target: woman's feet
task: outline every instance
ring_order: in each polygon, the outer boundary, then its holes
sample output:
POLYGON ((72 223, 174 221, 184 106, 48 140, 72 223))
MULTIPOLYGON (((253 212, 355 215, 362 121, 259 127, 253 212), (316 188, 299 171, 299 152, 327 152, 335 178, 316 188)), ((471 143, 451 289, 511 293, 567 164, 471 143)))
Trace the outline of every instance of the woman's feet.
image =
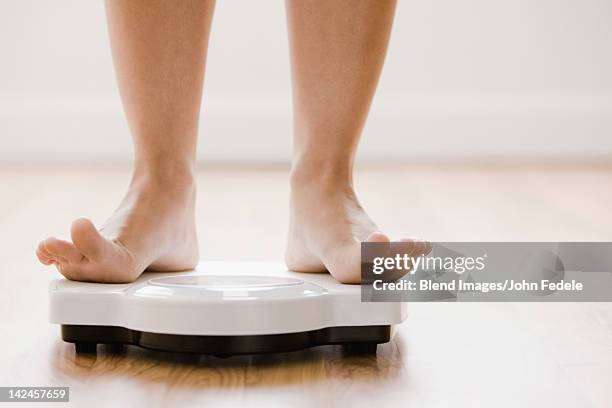
MULTIPOLYGON (((290 270, 304 272, 322 272, 329 271, 336 280, 343 283, 359 283, 361 279, 361 242, 389 242, 389 238, 382 233, 360 205, 348 177, 338 177, 336 171, 327 172, 314 166, 311 171, 294 170, 291 181, 290 222, 288 241, 285 257, 286 265, 290 270)), ((406 243, 401 245, 401 251, 416 255, 429 252, 431 248, 428 243, 418 240, 402 240, 406 243)))
POLYGON ((54 264, 65 277, 72 280, 111 283, 121 283, 134 281, 144 270, 165 271, 174 271, 185 270, 195 267, 198 261, 198 246, 195 225, 195 186, 192 169, 180 170, 174 169, 156 173, 149 172, 134 177, 125 197, 115 212, 98 232, 90 220, 81 217, 73 222, 71 229, 72 242, 62 240, 55 238, 48 238, 40 243, 36 252, 39 259, 43 264, 49 265, 54 264))
MULTIPOLYGON (((144 270, 161 271, 175 271, 191 269, 198 263, 198 246, 195 225, 195 186, 192 171, 167 170, 134 177, 125 197, 111 218, 98 231, 89 219, 79 218, 72 225, 71 232, 72 242, 51 238, 41 241, 36 252, 39 259, 45 265, 54 264, 63 275, 72 280, 112 283, 133 282, 144 270)), ((285 258, 288 269, 304 272, 330 272, 335 279, 343 283, 359 283, 361 279, 361 242, 389 242, 389 238, 382 234, 360 205, 348 179, 317 169, 313 171, 294 171, 292 175, 291 210, 290 228, 285 258)), ((420 241, 408 241, 408 245, 402 248, 414 254, 428 252, 428 245, 420 241)))

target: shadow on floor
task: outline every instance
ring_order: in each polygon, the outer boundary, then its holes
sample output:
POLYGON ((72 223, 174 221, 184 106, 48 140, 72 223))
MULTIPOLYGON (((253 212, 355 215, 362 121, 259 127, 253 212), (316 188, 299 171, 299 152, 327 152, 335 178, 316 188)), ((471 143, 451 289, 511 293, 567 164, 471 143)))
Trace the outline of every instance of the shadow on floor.
POLYGON ((99 345, 97 355, 76 355, 73 345, 59 341, 53 346, 52 369, 62 376, 79 381, 93 381, 102 377, 121 378, 155 384, 166 384, 181 388, 224 388, 235 387, 280 386, 327 381, 334 379, 348 379, 352 382, 394 378, 402 371, 401 338, 399 333, 390 343, 379 345, 377 354, 356 354, 348 352, 341 346, 322 346, 299 351, 271 354, 236 356, 226 358, 198 355, 152 351, 133 346, 120 347, 107 345, 99 345))

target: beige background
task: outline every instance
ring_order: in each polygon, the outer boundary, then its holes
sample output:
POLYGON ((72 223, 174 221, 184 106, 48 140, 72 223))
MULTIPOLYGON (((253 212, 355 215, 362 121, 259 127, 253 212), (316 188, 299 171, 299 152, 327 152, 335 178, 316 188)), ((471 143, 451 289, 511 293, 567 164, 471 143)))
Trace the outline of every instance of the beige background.
MULTIPOLYGON (((400 0, 389 56, 360 153, 364 160, 393 160, 402 162, 410 159, 492 157, 551 158, 612 157, 612 61, 609 40, 612 36, 612 2, 605 0, 560 1, 552 0, 400 0)), ((0 161, 128 161, 131 148, 114 81, 106 34, 103 1, 60 0, 51 2, 36 0, 3 0, 0 23, 0 161)), ((290 149, 290 96, 284 6, 281 0, 252 1, 226 0, 218 1, 212 35, 199 156, 211 160, 275 162, 288 160, 290 149)))

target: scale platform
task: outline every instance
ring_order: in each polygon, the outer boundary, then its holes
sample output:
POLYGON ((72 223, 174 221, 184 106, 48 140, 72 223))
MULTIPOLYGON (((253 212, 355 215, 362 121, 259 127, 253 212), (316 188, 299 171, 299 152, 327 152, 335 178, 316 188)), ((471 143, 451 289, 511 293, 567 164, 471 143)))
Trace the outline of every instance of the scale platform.
POLYGON ((362 302, 360 286, 339 284, 328 274, 310 274, 287 271, 283 264, 258 262, 203 262, 193 271, 170 273, 144 273, 137 281, 127 284, 107 284, 78 282, 62 279, 52 281, 49 289, 50 309, 50 322, 61 325, 62 340, 75 344, 77 353, 96 351, 97 344, 117 344, 134 345, 154 350, 223 356, 292 351, 321 345, 342 344, 360 351, 375 352, 377 344, 388 342, 392 338, 394 325, 401 323, 406 317, 406 305, 402 303, 362 302))

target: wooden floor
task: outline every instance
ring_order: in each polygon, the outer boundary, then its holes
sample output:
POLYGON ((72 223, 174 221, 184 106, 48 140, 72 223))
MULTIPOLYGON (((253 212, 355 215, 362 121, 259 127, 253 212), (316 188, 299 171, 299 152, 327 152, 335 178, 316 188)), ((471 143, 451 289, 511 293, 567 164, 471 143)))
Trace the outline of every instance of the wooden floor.
MULTIPOLYGON (((612 304, 410 304, 410 315, 391 343, 381 346, 377 357, 345 356, 339 347, 322 347, 306 351, 273 355, 222 359, 147 352, 132 347, 120 355, 101 347, 97 358, 75 356, 74 348, 60 340, 58 328, 47 323, 47 284, 57 273, 36 263, 34 249, 38 240, 53 233, 66 237, 71 219, 84 214, 101 223, 119 200, 127 182, 127 171, 119 169, 0 169, 0 252, 2 259, 0 308, 3 319, 0 329, 0 386, 70 386, 72 404, 88 406, 225 406, 262 406, 467 407, 612 407, 612 304)), ((435 240, 612 240, 612 167, 454 166, 415 165, 411 167, 361 168, 357 175, 357 187, 365 207, 391 236, 417 236, 435 240)), ((198 218, 202 257, 207 260, 281 260, 287 220, 287 173, 285 169, 215 169, 201 171, 199 184, 198 218)))

